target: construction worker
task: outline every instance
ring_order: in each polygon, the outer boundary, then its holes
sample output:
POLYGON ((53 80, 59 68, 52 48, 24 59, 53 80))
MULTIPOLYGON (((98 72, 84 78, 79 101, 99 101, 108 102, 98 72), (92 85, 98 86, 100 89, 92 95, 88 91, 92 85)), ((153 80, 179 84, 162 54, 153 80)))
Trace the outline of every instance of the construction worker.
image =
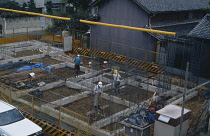
POLYGON ((76 77, 77 77, 80 70, 80 64, 81 62, 80 55, 76 55, 78 56, 74 59, 75 67, 76 77))
POLYGON ((100 105, 101 94, 103 91, 103 87, 102 82, 98 82, 98 83, 94 88, 93 90, 94 94, 94 103, 95 111, 100 110, 101 110, 100 105))
POLYGON ((116 70, 114 70, 113 79, 114 77, 114 87, 115 93, 118 92, 119 94, 120 88, 120 79, 121 77, 118 71, 116 70))

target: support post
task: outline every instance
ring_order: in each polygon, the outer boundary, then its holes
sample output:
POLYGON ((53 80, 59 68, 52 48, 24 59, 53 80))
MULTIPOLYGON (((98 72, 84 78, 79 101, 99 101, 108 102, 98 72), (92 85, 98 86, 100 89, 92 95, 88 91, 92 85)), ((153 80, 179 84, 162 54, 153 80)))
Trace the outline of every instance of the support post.
POLYGON ((60 129, 61 125, 60 126, 61 122, 60 124, 61 120, 60 122, 61 118, 61 104, 59 107, 59 116, 58 125, 60 129))
POLYGON ((187 88, 188 80, 188 76, 189 62, 187 62, 186 70, 185 79, 184 89, 183 94, 183 98, 182 107, 181 114, 180 123, 179 136, 181 136, 182 130, 183 119, 184 109, 185 103, 185 99, 187 88))
POLYGON ((34 95, 32 95, 32 114, 34 117, 34 95))
POLYGON ((10 103, 12 103, 12 90, 10 90, 10 103))
POLYGON ((160 41, 157 41, 156 55, 155 62, 157 64, 158 64, 160 55, 160 41))
POLYGON ((28 31, 28 27, 26 27, 27 35, 27 42, 29 40, 28 31))
POLYGON ((12 34, 14 39, 14 27, 13 29, 13 33, 12 34))

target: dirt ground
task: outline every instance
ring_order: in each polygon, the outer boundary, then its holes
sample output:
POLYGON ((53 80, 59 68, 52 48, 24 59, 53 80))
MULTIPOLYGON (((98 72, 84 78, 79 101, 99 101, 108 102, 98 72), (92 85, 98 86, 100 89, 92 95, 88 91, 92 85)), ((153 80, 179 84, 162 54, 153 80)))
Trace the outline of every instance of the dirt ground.
MULTIPOLYGON (((63 68, 53 69, 52 72, 52 74, 57 76, 58 78, 63 79, 70 78, 71 77, 75 77, 76 75, 75 70, 72 68, 65 67, 63 68)), ((79 74, 80 75, 84 74, 84 72, 80 71, 79 74)))
POLYGON ((16 53, 15 57, 17 58, 26 56, 30 56, 40 54, 42 54, 42 52, 41 52, 37 49, 33 50, 28 50, 17 52, 16 53))
MULTIPOLYGON (((41 98, 39 99, 35 99, 34 101, 36 105, 40 106, 40 105, 55 101, 56 100, 62 99, 62 98, 70 96, 75 94, 80 93, 80 91, 73 89, 71 89, 65 86, 59 86, 61 87, 57 87, 43 91, 42 94, 41 98)), ((32 100, 31 99, 31 97, 29 96, 24 96, 23 98, 28 101, 32 100)))
POLYGON ((22 67, 23 66, 18 66, 20 67, 15 67, 8 69, 0 71, 0 76, 6 75, 22 67))
POLYGON ((105 93, 119 97, 122 99, 127 100, 131 102, 133 102, 138 103, 143 101, 152 97, 153 93, 154 92, 147 91, 130 85, 124 85, 120 87, 120 93, 115 93, 113 88, 113 90, 106 91, 105 93))
POLYGON ((43 62, 44 64, 44 66, 49 66, 49 65, 61 63, 63 61, 60 61, 53 59, 50 57, 42 57, 44 58, 39 58, 31 60, 33 62, 39 62, 37 63, 43 62))
POLYGON ((101 128, 102 129, 108 130, 111 131, 115 131, 121 128, 122 128, 122 124, 115 122, 113 123, 112 123, 108 125, 101 128))
MULTIPOLYGON (((195 118, 197 113, 200 109, 205 100, 207 100, 203 95, 205 91, 205 89, 199 89, 199 92, 197 96, 189 100, 185 103, 185 108, 191 110, 191 112, 189 120, 189 125, 192 121, 194 117, 195 118)), ((178 106, 183 106, 181 105, 180 105, 178 106)))
MULTIPOLYGON (((92 95, 88 95, 88 97, 84 98, 68 104, 62 106, 64 107, 71 110, 76 112, 82 115, 87 116, 86 112, 87 114, 90 111, 94 110, 93 99, 94 101, 94 96, 92 95)), ((90 116, 93 121, 99 120, 103 118, 107 117, 116 113, 122 110, 126 109, 126 106, 121 105, 104 99, 102 97, 101 102, 101 107, 108 105, 108 107, 103 110, 102 109, 98 115, 97 112, 92 113, 90 116)))

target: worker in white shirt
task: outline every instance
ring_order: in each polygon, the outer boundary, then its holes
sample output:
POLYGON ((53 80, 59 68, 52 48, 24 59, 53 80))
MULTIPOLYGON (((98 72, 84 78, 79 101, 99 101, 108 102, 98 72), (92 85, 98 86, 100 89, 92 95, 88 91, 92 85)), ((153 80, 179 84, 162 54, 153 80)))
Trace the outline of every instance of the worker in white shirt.
POLYGON ((102 82, 98 82, 98 83, 94 88, 93 90, 94 94, 94 106, 96 111, 99 110, 101 110, 100 103, 101 98, 101 94, 103 91, 103 87, 102 82))

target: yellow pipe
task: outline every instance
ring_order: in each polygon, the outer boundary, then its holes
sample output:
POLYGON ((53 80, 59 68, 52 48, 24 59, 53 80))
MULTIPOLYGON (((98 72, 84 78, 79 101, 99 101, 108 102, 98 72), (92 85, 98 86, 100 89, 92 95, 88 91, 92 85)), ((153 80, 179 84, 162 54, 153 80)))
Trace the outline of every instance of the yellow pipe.
POLYGON ((37 16, 41 16, 51 18, 63 20, 71 20, 71 18, 61 17, 49 15, 37 13, 22 11, 10 9, 0 8, 0 10, 2 10, 7 11, 20 13, 25 14, 33 15, 37 16))
MULTIPOLYGON (((101 25, 105 26, 114 27, 128 29, 142 31, 156 33, 170 35, 176 35, 176 33, 172 32, 163 31, 157 30, 149 29, 134 27, 129 26, 119 25, 104 23, 90 21, 84 20, 78 20, 82 23, 92 24, 97 25, 101 25)), ((2 10, 7 11, 20 13, 32 15, 41 16, 51 18, 63 20, 71 20, 71 18, 61 17, 56 16, 48 15, 37 13, 22 11, 10 9, 0 8, 0 10, 2 10)))
POLYGON ((133 27, 121 25, 110 24, 97 22, 82 20, 80 20, 80 22, 89 24, 100 25, 112 27, 122 28, 127 29, 135 30, 148 32, 157 33, 169 35, 176 35, 176 33, 172 32, 163 31, 157 30, 147 29, 143 28, 133 27))

